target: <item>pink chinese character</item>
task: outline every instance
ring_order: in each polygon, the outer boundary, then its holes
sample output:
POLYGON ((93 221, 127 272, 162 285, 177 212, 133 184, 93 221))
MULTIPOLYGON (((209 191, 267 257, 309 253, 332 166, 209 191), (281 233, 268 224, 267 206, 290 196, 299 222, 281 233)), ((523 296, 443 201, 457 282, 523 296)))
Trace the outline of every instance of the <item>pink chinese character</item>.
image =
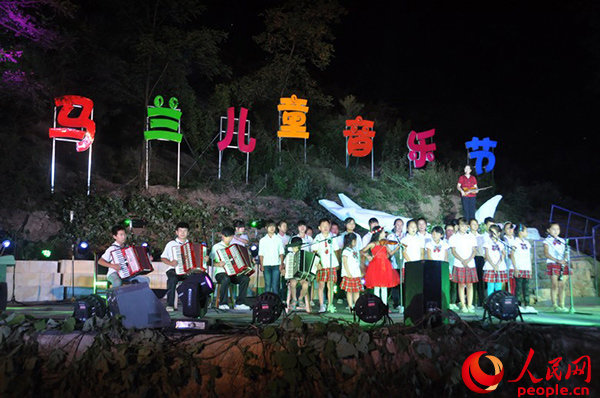
MULTIPOLYGON (((248 109, 242 107, 240 110, 240 115, 238 121, 238 147, 241 152, 250 153, 254 151, 256 144, 256 138, 250 138, 248 143, 245 142, 245 132, 248 109)), ((223 151, 225 149, 231 144, 234 132, 235 114, 234 107, 228 108, 227 125, 226 135, 222 141, 217 143, 219 151, 223 151)))
POLYGON ((431 129, 420 133, 413 131, 410 132, 408 138, 407 143, 409 150, 408 156, 409 160, 414 162, 414 168, 422 168, 427 162, 433 162, 435 157, 433 153, 436 149, 436 143, 427 143, 426 140, 433 137, 435 133, 435 129, 431 129))

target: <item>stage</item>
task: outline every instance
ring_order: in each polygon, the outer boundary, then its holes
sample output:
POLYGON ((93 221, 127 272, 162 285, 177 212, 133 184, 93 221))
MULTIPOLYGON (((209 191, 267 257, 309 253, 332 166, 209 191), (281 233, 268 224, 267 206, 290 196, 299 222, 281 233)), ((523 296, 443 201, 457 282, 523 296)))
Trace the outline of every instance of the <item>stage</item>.
MULTIPOLYGON (((551 307, 541 306, 536 307, 538 314, 523 314, 523 321, 528 324, 541 325, 565 325, 589 327, 600 327, 600 305, 577 305, 575 314, 554 312, 551 307)), ((23 305, 9 305, 6 311, 32 316, 41 319, 51 318, 56 320, 65 319, 73 315, 73 304, 69 302, 51 302, 23 305)), ((252 322, 252 316, 251 311, 223 310, 210 309, 202 319, 207 322, 207 326, 214 334, 221 326, 227 329, 233 326, 242 327, 252 322)), ((353 316, 344 305, 337 303, 335 313, 308 313, 298 310, 287 314, 283 313, 275 323, 279 325, 286 316, 290 317, 297 315, 306 323, 337 321, 342 322, 354 322, 353 316)), ((465 322, 480 321, 483 315, 483 308, 476 308, 475 314, 455 313, 465 322)), ((404 316, 394 311, 389 315, 393 323, 404 323, 404 316)), ((173 321, 191 319, 184 316, 179 310, 169 313, 173 321)), ((368 324, 361 321, 361 325, 368 326, 368 324)), ((498 319, 494 319, 493 323, 499 323, 498 319)))

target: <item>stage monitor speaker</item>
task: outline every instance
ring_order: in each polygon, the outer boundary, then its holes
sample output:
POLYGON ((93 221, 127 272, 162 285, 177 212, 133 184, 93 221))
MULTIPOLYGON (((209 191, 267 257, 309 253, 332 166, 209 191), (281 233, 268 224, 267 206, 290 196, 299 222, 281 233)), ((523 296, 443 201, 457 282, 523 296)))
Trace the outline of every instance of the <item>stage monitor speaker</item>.
POLYGON ((405 279, 406 306, 404 312, 405 322, 408 318, 414 323, 420 321, 426 313, 438 310, 447 310, 449 302, 450 283, 449 278, 449 267, 448 262, 429 260, 405 262, 405 279))
POLYGON ((0 282, 0 312, 5 311, 7 306, 7 297, 8 291, 6 282, 0 282))
POLYGON ((109 310, 112 316, 120 314, 124 316, 123 323, 124 327, 129 328, 160 328, 170 326, 170 317, 163 305, 149 287, 148 283, 136 283, 113 288, 109 293, 107 299, 109 310))
POLYGON ((178 297, 182 304, 182 312, 184 316, 194 318, 202 317, 207 313, 210 294, 214 291, 212 279, 207 274, 203 272, 190 274, 177 288, 178 297))

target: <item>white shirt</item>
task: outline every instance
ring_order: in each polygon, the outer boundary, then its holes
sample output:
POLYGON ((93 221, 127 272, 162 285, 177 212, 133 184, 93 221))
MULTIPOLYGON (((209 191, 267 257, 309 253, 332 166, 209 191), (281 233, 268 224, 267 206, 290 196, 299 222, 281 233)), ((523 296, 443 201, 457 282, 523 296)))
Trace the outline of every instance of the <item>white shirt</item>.
POLYGON ((372 237, 372 232, 367 232, 362 238, 362 244, 361 248, 363 248, 367 246, 370 242, 372 237))
MULTIPOLYGON (((404 267, 403 262, 403 249, 398 249, 395 254, 391 256, 390 260, 393 268, 395 269, 399 269, 404 267), (400 264, 397 263, 400 262, 400 264)), ((387 237, 387 241, 388 240, 396 242, 401 242, 403 236, 403 232, 399 235, 394 233, 390 233, 387 237)), ((394 250, 398 245, 388 245, 391 250, 394 250)))
MULTIPOLYGON (((356 246, 353 248, 357 253, 364 247, 362 243, 362 239, 358 233, 354 232, 352 232, 356 239, 356 246)), ((338 246, 339 248, 343 248, 344 246, 344 242, 345 236, 349 233, 346 231, 336 237, 338 246)))
POLYGON ((408 258, 405 258, 405 261, 415 261, 422 260, 422 249, 424 249, 424 240, 416 234, 414 235, 407 234, 401 239, 401 243, 407 248, 405 248, 408 258))
POLYGON ((342 266, 342 274, 341 272, 342 277, 347 277, 356 278, 361 276, 360 264, 358 252, 347 246, 342 253, 342 257, 347 259, 347 266, 349 270, 350 274, 347 273, 345 267, 342 266))
POLYGON ((485 253, 484 252, 484 247, 487 242, 489 238, 487 234, 480 234, 477 232, 473 233, 470 229, 468 233, 475 237, 476 241, 477 251, 476 256, 479 256, 484 257, 485 253))
MULTIPOLYGON (((548 236, 544 241, 544 245, 548 247, 548 253, 554 258, 558 260, 563 260, 565 257, 565 248, 566 250, 565 242, 562 238, 558 237, 559 238, 553 238, 552 236, 548 236)), ((547 263, 555 263, 555 261, 547 258, 547 263)))
POLYGON ((319 255, 322 268, 337 268, 339 264, 338 260, 335 254, 335 251, 339 250, 336 239, 330 234, 326 237, 320 232, 314 239, 311 250, 319 255), (331 243, 327 242, 331 237, 331 243))
MULTIPOLYGON (((180 246, 188 242, 187 238, 185 242, 181 242, 177 237, 176 239, 168 242, 165 247, 161 255, 161 258, 166 258, 171 261, 175 260, 174 256, 173 255, 173 247, 180 246)), ((175 268, 172 266, 167 267, 167 271, 175 268)))
MULTIPOLYGON (((306 235, 302 238, 302 244, 301 250, 310 251, 311 251, 311 245, 313 241, 313 239, 309 236, 305 234, 306 235)), ((299 235, 296 235, 291 238, 297 237, 301 238, 300 237, 299 235)))
POLYGON ((271 238, 268 234, 259 240, 259 256, 263 256, 263 266, 278 266, 281 264, 281 260, 280 255, 284 255, 284 246, 281 237, 276 234, 274 234, 271 238))
MULTIPOLYGON (((460 258, 465 259, 471 257, 473 249, 477 247, 477 241, 476 237, 472 234, 468 233, 462 234, 459 232, 457 232, 451 236, 448 242, 451 248, 454 248, 460 258)), ((455 259, 453 266, 460 268, 464 267, 462 262, 455 259)), ((475 262, 472 258, 468 265, 469 268, 475 268, 475 262)))
POLYGON ((514 266, 510 258, 510 253, 512 252, 512 248, 515 244, 515 238, 516 237, 512 236, 505 235, 502 240, 507 243, 508 247, 504 245, 505 254, 506 252, 505 259, 507 269, 514 269, 514 266))
MULTIPOLYGON (((115 240, 106 250, 101 257, 104 260, 109 263, 114 264, 118 264, 113 260, 112 253, 114 251, 119 250, 124 248, 126 246, 120 246, 115 240)), ((108 268, 107 277, 112 274, 117 272, 116 270, 112 268, 108 268)))
POLYGON ((247 234, 243 234, 239 235, 234 235, 233 240, 232 238, 231 244, 236 244, 240 245, 244 247, 247 247, 247 243, 241 241, 240 238, 245 240, 249 242, 249 238, 247 234))
POLYGON ((516 270, 523 271, 532 271, 531 254, 531 245, 528 241, 519 238, 515 238, 511 244, 516 248, 512 250, 515 262, 514 266, 516 270))
MULTIPOLYGON (((221 260, 217 254, 217 250, 221 250, 226 248, 228 246, 223 242, 222 241, 217 243, 213 246, 211 250, 210 257, 213 261, 213 264, 221 261, 221 260)), ((214 275, 215 275, 226 272, 224 267, 218 267, 214 266, 214 275)))
POLYGON ((430 233, 426 232, 423 234, 421 234, 418 230, 416 234, 423 242, 423 246, 424 248, 427 243, 427 242, 432 241, 432 237, 430 233))
POLYGON ((446 253, 448 252, 449 246, 447 242, 441 239, 438 245, 432 239, 426 243, 425 248, 426 251, 429 250, 432 260, 442 261, 446 261, 446 253))
MULTIPOLYGON (((493 241, 491 238, 487 239, 484 245, 484 249, 487 249, 487 253, 489 258, 494 262, 494 264, 498 263, 498 272, 507 271, 506 265, 504 259, 504 247, 502 243, 493 241)), ((494 269, 490 262, 486 260, 483 270, 492 270, 494 269)))
POLYGON ((291 237, 290 236, 286 234, 282 235, 279 233, 275 234, 280 238, 284 246, 288 245, 291 239, 291 237))

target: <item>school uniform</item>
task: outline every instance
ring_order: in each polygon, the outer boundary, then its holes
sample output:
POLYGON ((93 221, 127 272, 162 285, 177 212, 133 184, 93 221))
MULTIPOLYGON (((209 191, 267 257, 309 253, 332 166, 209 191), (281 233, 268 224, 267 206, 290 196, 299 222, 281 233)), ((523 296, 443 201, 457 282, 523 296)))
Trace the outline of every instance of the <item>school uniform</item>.
MULTIPOLYGON (((463 234, 456 232, 448 241, 450 248, 453 248, 461 258, 465 259, 471 257, 473 248, 477 246, 477 241, 474 235, 467 233, 463 234)), ((466 268, 463 263, 455 259, 453 267, 452 280, 456 283, 474 283, 478 282, 478 278, 474 259, 471 259, 467 264, 466 268)))
POLYGON ((408 261, 417 261, 422 260, 422 251, 424 248, 424 240, 416 234, 414 235, 407 234, 401 239, 401 243, 405 246, 406 253, 408 258, 404 258, 405 262, 408 261))
POLYGON ((353 248, 347 247, 342 251, 342 257, 347 259, 347 266, 349 273, 346 271, 346 267, 342 266, 342 281, 339 287, 344 291, 353 293, 363 291, 364 287, 361 278, 359 255, 353 248))
POLYGON ((279 233, 275 234, 280 238, 284 247, 288 245, 291 239, 291 237, 290 236, 286 234, 282 235, 279 233))
MULTIPOLYGON (((150 284, 150 279, 143 275, 131 277, 124 280, 121 278, 116 270, 112 268, 108 268, 107 275, 107 280, 111 283, 111 287, 114 288, 118 287, 122 285, 123 281, 130 282, 145 283, 150 284)), ((113 258, 112 253, 117 250, 125 248, 125 246, 120 246, 115 240, 105 251, 101 257, 106 262, 113 264, 118 264, 113 258)))
POLYGON ((305 234, 303 238, 302 238, 298 235, 294 235, 292 238, 298 237, 302 239, 302 243, 301 250, 307 251, 311 251, 311 245, 313 241, 313 239, 309 236, 305 234))
POLYGON ((239 235, 234 235, 233 239, 231 241, 231 245, 236 244, 241 245, 239 246, 247 247, 247 243, 244 242, 249 242, 249 238, 247 234, 241 234, 239 235), (240 240, 243 239, 244 241, 240 240))
MULTIPOLYGON (((177 275, 174 267, 169 265, 166 272, 167 278, 167 306, 173 307, 175 299, 177 283, 186 279, 188 275, 177 275)), ((175 257, 173 251, 173 249, 187 243, 189 240, 182 241, 177 238, 170 241, 166 244, 164 249, 161 255, 161 258, 166 258, 170 261, 174 261, 175 257)))
POLYGON ((493 241, 492 239, 487 239, 484 245, 484 249, 487 249, 488 256, 495 264, 498 263, 498 271, 495 270, 490 262, 486 260, 483 268, 484 272, 483 280, 488 283, 500 283, 507 282, 508 276, 506 266, 504 259, 504 252, 502 243, 493 241))
MULTIPOLYGON (((552 236, 548 236, 542 243, 548 248, 548 253, 554 258, 560 260, 565 259, 566 249, 566 241, 560 237, 554 238, 552 236)), ((548 258, 546 261, 547 263, 547 275, 561 275, 561 264, 557 263, 552 260, 548 258)), ((570 275, 570 272, 568 264, 564 264, 562 274, 565 275, 570 275)))
POLYGON ((444 240, 440 240, 440 242, 436 244, 433 240, 426 242, 425 248, 426 252, 431 254, 431 260, 442 261, 447 261, 446 257, 449 247, 448 243, 444 240))
POLYGON ((432 241, 432 237, 430 233, 426 232, 423 234, 417 231, 416 235, 422 240, 423 248, 428 242, 432 241))
POLYGON ((285 255, 283 241, 280 235, 276 234, 269 236, 268 234, 259 240, 259 257, 263 255, 263 264, 265 284, 265 291, 279 294, 280 271, 281 259, 280 255, 285 255))
POLYGON ((474 285, 474 290, 476 294, 477 305, 482 308, 486 296, 484 282, 484 271, 483 269, 485 264, 484 251, 484 246, 489 238, 488 234, 480 234, 477 232, 473 232, 469 229, 468 233, 473 235, 476 239, 477 243, 477 251, 474 259, 475 265, 478 281, 474 285))
POLYGON ((515 280, 515 295, 518 300, 521 295, 523 298, 522 305, 529 306, 529 280, 532 276, 531 249, 531 244, 526 240, 519 238, 514 238, 513 243, 514 249, 513 249, 515 280))
MULTIPOLYGON (((235 303, 237 305, 245 304, 250 279, 248 275, 235 275, 229 276, 223 267, 214 267, 214 276, 216 281, 220 284, 219 295, 219 303, 226 304, 227 295, 229 288, 229 284, 234 284, 239 285, 238 294, 235 303)), ((214 263, 212 264, 222 261, 217 253, 220 250, 222 250, 228 247, 225 243, 221 241, 214 245, 211 250, 210 257, 214 263)))
POLYGON ((326 237, 320 232, 314 239, 311 249, 312 251, 317 253, 320 259, 321 266, 322 268, 317 271, 316 278, 317 282, 327 282, 331 280, 335 283, 337 280, 337 268, 339 267, 339 263, 334 251, 340 250, 339 249, 336 238, 331 234, 326 237))
POLYGON ((502 240, 507 244, 504 249, 505 249, 505 260, 507 269, 508 279, 508 288, 510 293, 514 295, 516 286, 515 287, 514 270, 514 266, 510 257, 515 240, 514 236, 503 235, 502 240))

